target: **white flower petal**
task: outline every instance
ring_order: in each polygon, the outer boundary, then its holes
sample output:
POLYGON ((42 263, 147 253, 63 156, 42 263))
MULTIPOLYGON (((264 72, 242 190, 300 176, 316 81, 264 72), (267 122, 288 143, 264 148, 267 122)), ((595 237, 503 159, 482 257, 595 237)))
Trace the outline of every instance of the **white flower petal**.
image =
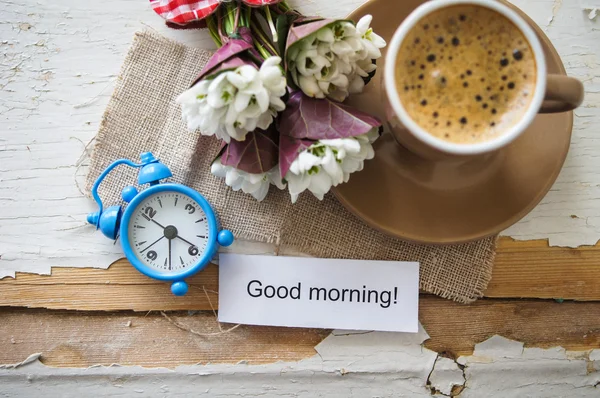
POLYGON ((220 158, 219 158, 212 163, 211 168, 211 173, 217 177, 221 178, 225 178, 226 174, 230 167, 222 165, 220 158))
POLYGON ((378 49, 384 48, 387 44, 385 40, 380 36, 373 32, 369 35, 369 36, 370 41, 376 46, 374 47, 380 48, 378 49))
POLYGON ((316 32, 316 36, 318 40, 322 42, 331 43, 335 41, 334 33, 331 27, 326 26, 320 29, 316 32))
POLYGON ((345 41, 337 41, 333 43, 332 42, 331 48, 333 52, 339 55, 348 54, 354 51, 350 44, 345 41))
POLYGON ((266 112, 262 114, 261 114, 257 120, 256 121, 256 127, 261 128, 259 129, 265 130, 271 125, 273 118, 270 113, 266 112))
POLYGON ((331 179, 334 186, 342 182, 343 178, 343 172, 341 167, 333 153, 332 149, 328 146, 326 149, 325 157, 324 155, 322 166, 324 171, 328 173, 331 179))
POLYGON ((265 199, 268 193, 269 189, 269 183, 264 183, 260 185, 259 189, 258 189, 252 193, 252 195, 257 201, 261 201, 265 199))
POLYGON ((241 92, 236 95, 236 97, 234 103, 234 107, 233 107, 236 112, 242 112, 248 105, 250 101, 251 97, 252 96, 246 93, 241 92))
POLYGON ((301 49, 301 46, 297 43, 289 48, 287 52, 287 57, 289 63, 289 60, 295 60, 297 57, 301 49))
POLYGON ((269 95, 266 90, 267 89, 262 89, 257 92, 255 96, 258 105, 262 113, 267 112, 267 111, 269 107, 269 95))
POLYGON ((285 103, 280 99, 282 98, 278 97, 271 96, 271 98, 269 100, 271 108, 272 108, 276 111, 280 112, 284 110, 285 108, 285 103))
POLYGON ((261 66, 261 71, 263 68, 278 67, 281 63, 282 59, 280 57, 276 56, 271 56, 265 60, 261 66))
POLYGON ((248 82, 243 76, 238 73, 232 72, 227 72, 229 73, 224 73, 229 83, 230 83, 234 86, 239 89, 244 88, 248 83, 248 82))
POLYGON ((357 75, 351 79, 348 89, 349 93, 354 93, 352 94, 361 93, 363 90, 365 85, 362 77, 358 75, 357 75))
POLYGON ((286 186, 281 177, 279 165, 277 165, 267 173, 270 183, 274 185, 281 190, 285 188, 286 186))
POLYGON ((264 64, 259 73, 260 78, 265 86, 274 87, 278 87, 283 77, 281 69, 278 67, 271 67, 265 68, 264 64))
POLYGON ((323 200, 324 195, 331 189, 332 185, 332 181, 329 175, 321 170, 320 171, 312 175, 308 189, 320 200, 323 200))
POLYGON ((261 185, 260 176, 262 175, 258 175, 259 179, 258 181, 253 181, 257 175, 250 174, 246 174, 248 175, 243 179, 241 187, 244 192, 250 194, 254 193, 255 192, 260 189, 261 185))
POLYGON ((372 15, 369 14, 365 15, 357 22, 356 27, 356 28, 361 35, 363 35, 367 32, 369 28, 373 18, 372 15))
POLYGON ((249 83, 250 82, 254 81, 258 73, 257 69, 254 67, 250 65, 243 65, 236 70, 236 74, 237 73, 244 78, 245 82, 249 83))
POLYGON ((313 76, 299 76, 298 83, 297 83, 301 89, 307 96, 311 97, 320 98, 324 98, 324 95, 317 82, 316 78, 313 76))
POLYGON ((299 194, 308 188, 311 182, 311 176, 305 173, 298 175, 289 172, 286 175, 286 179, 288 183, 288 188, 291 195, 297 195, 299 194))
POLYGON ((329 92, 327 93, 327 97, 335 101, 341 102, 345 100, 348 97, 349 93, 347 89, 338 87, 331 84, 329 92))

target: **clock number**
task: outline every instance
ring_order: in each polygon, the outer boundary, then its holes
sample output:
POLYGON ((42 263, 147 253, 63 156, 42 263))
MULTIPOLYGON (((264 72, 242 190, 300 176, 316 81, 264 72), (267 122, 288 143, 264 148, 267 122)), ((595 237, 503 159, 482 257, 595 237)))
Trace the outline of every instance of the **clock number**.
POLYGON ((154 217, 156 214, 158 212, 151 207, 146 207, 144 211, 146 215, 147 215, 151 218, 155 218, 154 217))
POLYGON ((153 261, 156 260, 157 257, 157 253, 154 251, 152 250, 147 253, 148 260, 149 259, 153 261))
POLYGON ((188 253, 192 256, 196 256, 199 252, 198 247, 194 246, 190 246, 188 250, 188 253))
POLYGON ((185 210, 187 210, 189 214, 193 214, 195 211, 196 210, 195 207, 190 204, 188 204, 185 206, 185 210))

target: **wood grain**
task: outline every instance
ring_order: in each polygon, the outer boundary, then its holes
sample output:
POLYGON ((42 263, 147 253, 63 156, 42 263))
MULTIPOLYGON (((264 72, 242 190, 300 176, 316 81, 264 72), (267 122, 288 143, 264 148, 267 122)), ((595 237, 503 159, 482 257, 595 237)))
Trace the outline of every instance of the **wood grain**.
POLYGON ((497 254, 493 270, 492 278, 485 293, 485 297, 544 298, 549 298, 577 300, 600 300, 600 245, 580 247, 576 249, 555 247, 549 247, 547 241, 543 240, 527 241, 516 241, 509 238, 501 238, 498 243, 497 254))
MULTIPOLYGON (((242 326, 229 333, 211 337, 201 337, 178 328, 157 312, 148 313, 130 312, 124 313, 78 312, 13 309, 1 309, 0 314, 0 363, 18 363, 33 352, 42 352, 42 362, 49 366, 72 367, 85 367, 97 364, 109 365, 115 363, 123 365, 139 365, 149 367, 174 367, 178 365, 213 362, 236 363, 242 360, 252 363, 263 363, 279 361, 293 361, 314 355, 314 348, 329 332, 324 330, 242 326)), ((219 331, 214 315, 209 312, 192 313, 180 312, 169 314, 176 321, 202 333, 215 333, 219 331)), ((232 325, 223 325, 224 329, 232 325)))
POLYGON ((470 305, 463 305, 429 296, 421 297, 419 318, 431 338, 425 343, 426 347, 438 352, 446 352, 453 356, 470 355, 475 345, 497 334, 524 343, 526 347, 540 347, 545 348, 561 346, 568 350, 587 350, 600 347, 600 302, 557 302, 549 300, 481 299, 470 305))
MULTIPOLYGON (((190 291, 185 297, 174 297, 170 292, 168 284, 147 278, 138 273, 126 260, 119 260, 107 270, 80 268, 54 268, 51 277, 32 274, 18 274, 16 279, 7 278, 0 281, 0 306, 17 306, 37 308, 89 310, 131 310, 138 311, 161 310, 211 310, 209 298, 214 307, 218 308, 218 268, 212 264, 202 272, 189 279, 190 291)), ((585 301, 600 300, 600 245, 575 249, 549 247, 545 241, 515 241, 509 238, 500 238, 492 279, 485 293, 485 297, 504 298, 556 298, 585 301)))
POLYGON ((188 279, 189 291, 184 297, 176 297, 170 291, 169 284, 145 277, 139 273, 125 260, 118 260, 107 270, 87 268, 54 268, 52 275, 18 274, 15 279, 8 278, 0 281, 0 306, 15 306, 35 308, 89 310, 101 310, 105 311, 120 310, 148 311, 153 310, 209 310, 213 306, 218 309, 218 267, 212 264, 203 271, 188 279))
MULTIPOLYGON (((113 363, 151 367, 174 367, 185 364, 247 361, 251 363, 264 363, 278 361, 295 361, 315 355, 314 347, 328 335, 328 330, 245 326, 223 335, 211 337, 200 337, 177 328, 158 313, 121 312, 117 313, 35 310, 0 308, 0 363, 16 363, 35 352, 42 352, 42 362, 49 366, 70 367, 85 367, 97 364, 109 365, 113 363)), ((600 346, 600 302, 575 303, 571 302, 557 303, 553 301, 484 299, 466 306, 433 296, 422 296, 419 318, 431 337, 424 345, 428 348, 454 357, 472 354, 474 345, 496 334, 524 342, 527 347, 548 347, 560 345, 569 350, 586 350, 600 346)), ((173 319, 197 331, 208 333, 219 332, 213 314, 209 312, 192 313, 176 312, 169 314, 173 319)))

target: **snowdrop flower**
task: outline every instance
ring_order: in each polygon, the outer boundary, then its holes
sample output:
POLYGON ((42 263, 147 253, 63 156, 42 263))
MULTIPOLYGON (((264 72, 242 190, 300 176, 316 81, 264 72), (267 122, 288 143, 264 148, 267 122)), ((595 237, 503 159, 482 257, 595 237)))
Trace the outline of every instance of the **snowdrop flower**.
POLYGON ((308 35, 290 47, 287 53, 287 64, 293 81, 306 95, 316 98, 328 98, 338 101, 343 101, 351 93, 361 93, 364 87, 364 81, 376 68, 373 60, 381 57, 381 50, 385 45, 385 41, 369 27, 373 16, 367 15, 361 19, 357 25, 344 21, 339 21, 333 24, 322 28, 313 33, 308 35))
POLYGON ((200 129, 201 133, 205 135, 214 135, 228 143, 232 140, 243 141, 247 133, 258 128, 266 130, 278 113, 286 108, 281 98, 286 92, 286 79, 279 65, 282 60, 278 57, 270 57, 257 69, 251 65, 243 65, 232 71, 226 71, 219 74, 213 79, 204 79, 183 93, 177 98, 177 102, 181 104, 183 118, 190 130, 200 129))
POLYGON ((225 179, 225 183, 235 191, 242 190, 244 193, 252 195, 256 200, 261 201, 265 198, 269 190, 270 184, 276 185, 280 190, 285 188, 280 175, 278 165, 273 168, 269 172, 257 174, 248 173, 230 166, 222 165, 220 157, 211 164, 211 173, 217 177, 225 179))
POLYGON ((380 58, 382 56, 380 49, 386 47, 386 41, 380 36, 376 34, 370 26, 373 16, 369 14, 362 17, 357 23, 356 28, 363 44, 364 52, 362 58, 371 60, 380 58))
POLYGON ((348 96, 349 76, 353 74, 353 65, 357 53, 364 50, 360 35, 352 23, 344 21, 339 21, 331 25, 322 28, 304 38, 290 47, 287 56, 288 69, 294 82, 306 95, 316 98, 323 98, 328 97, 335 100, 342 101, 348 96))
POLYGON ((355 137, 319 140, 299 154, 297 158, 293 161, 285 177, 290 194, 292 203, 296 202, 300 193, 306 190, 311 191, 319 200, 323 200, 324 196, 331 188, 349 180, 350 174, 363 169, 365 160, 374 158, 372 143, 379 137, 378 128, 373 128, 368 133, 355 137))

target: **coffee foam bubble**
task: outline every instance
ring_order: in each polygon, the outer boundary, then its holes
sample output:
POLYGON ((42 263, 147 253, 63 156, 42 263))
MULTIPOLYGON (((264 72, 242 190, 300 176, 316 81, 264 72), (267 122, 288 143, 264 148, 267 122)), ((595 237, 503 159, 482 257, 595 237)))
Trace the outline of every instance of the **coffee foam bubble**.
POLYGON ((420 20, 404 39, 396 60, 396 81, 401 101, 411 118, 426 131, 442 139, 457 143, 471 143, 485 141, 496 137, 509 129, 521 119, 528 108, 535 88, 536 74, 535 60, 531 49, 522 33, 513 23, 497 12, 480 6, 468 5, 450 7, 433 12, 420 20))

